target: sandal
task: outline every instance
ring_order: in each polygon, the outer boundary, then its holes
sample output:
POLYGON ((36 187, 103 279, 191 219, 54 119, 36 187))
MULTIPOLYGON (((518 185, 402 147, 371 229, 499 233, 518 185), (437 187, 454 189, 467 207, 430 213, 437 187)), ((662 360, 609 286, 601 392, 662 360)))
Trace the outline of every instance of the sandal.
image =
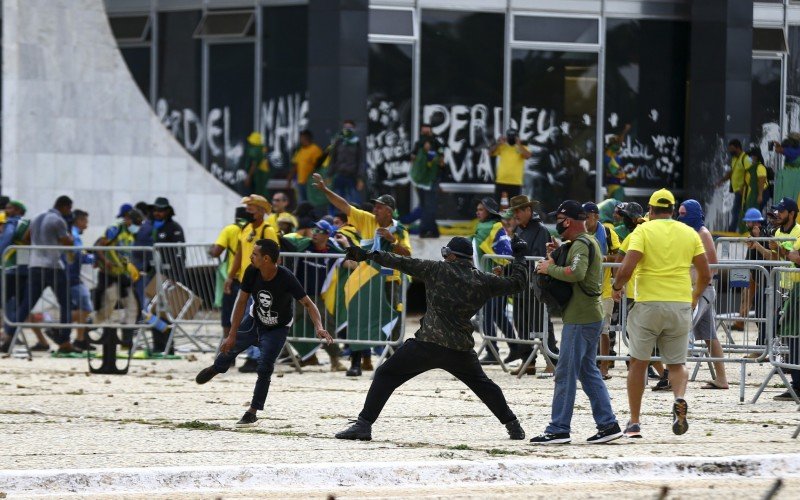
POLYGON ((713 382, 707 382, 701 386, 701 389, 720 390, 727 390, 730 388, 728 387, 722 387, 718 386, 713 382))

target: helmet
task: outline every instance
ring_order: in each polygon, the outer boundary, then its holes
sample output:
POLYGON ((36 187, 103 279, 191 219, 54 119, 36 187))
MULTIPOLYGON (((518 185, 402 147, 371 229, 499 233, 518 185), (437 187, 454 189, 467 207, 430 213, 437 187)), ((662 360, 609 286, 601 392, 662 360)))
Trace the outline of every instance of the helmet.
POLYGON ((743 222, 763 222, 764 218, 761 212, 756 208, 749 208, 746 212, 743 218, 743 222))

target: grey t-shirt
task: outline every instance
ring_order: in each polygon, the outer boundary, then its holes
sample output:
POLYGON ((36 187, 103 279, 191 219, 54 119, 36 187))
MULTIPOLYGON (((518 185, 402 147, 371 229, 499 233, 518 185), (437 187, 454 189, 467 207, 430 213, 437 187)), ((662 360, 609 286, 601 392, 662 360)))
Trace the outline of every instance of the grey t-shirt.
MULTIPOLYGON (((68 235, 68 228, 66 222, 60 212, 55 209, 51 209, 35 217, 30 225, 31 243, 34 246, 57 246, 62 244, 58 240, 68 235)), ((33 249, 31 252, 29 267, 36 268, 63 269, 64 267, 60 257, 63 252, 59 250, 53 250, 33 249)))

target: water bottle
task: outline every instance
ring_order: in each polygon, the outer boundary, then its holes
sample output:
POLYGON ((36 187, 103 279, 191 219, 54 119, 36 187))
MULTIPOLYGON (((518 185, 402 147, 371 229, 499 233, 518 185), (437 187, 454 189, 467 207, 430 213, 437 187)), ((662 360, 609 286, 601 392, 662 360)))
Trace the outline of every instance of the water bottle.
POLYGON ((162 333, 168 332, 170 325, 164 321, 158 316, 151 313, 147 311, 142 311, 143 315, 143 322, 152 328, 162 333))

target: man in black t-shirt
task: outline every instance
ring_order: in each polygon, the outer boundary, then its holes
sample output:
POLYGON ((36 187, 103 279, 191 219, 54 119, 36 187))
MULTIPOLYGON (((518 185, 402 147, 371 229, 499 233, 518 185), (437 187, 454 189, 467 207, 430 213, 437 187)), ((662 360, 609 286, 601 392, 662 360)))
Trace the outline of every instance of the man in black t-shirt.
POLYGON ((276 265, 280 252, 278 244, 271 240, 263 239, 256 242, 250 258, 252 264, 245 272, 232 314, 230 333, 221 345, 219 354, 213 365, 202 370, 196 377, 197 384, 204 384, 220 373, 225 373, 237 355, 251 346, 258 346, 261 351, 257 369, 258 378, 254 390, 251 406, 236 425, 240 427, 253 426, 257 420, 256 414, 258 410, 263 410, 276 360, 284 345, 293 321, 293 299, 301 303, 305 308, 313 323, 318 337, 329 344, 334 341, 323 326, 319 311, 295 276, 285 267, 276 265), (249 303, 249 312, 244 313, 249 303))

